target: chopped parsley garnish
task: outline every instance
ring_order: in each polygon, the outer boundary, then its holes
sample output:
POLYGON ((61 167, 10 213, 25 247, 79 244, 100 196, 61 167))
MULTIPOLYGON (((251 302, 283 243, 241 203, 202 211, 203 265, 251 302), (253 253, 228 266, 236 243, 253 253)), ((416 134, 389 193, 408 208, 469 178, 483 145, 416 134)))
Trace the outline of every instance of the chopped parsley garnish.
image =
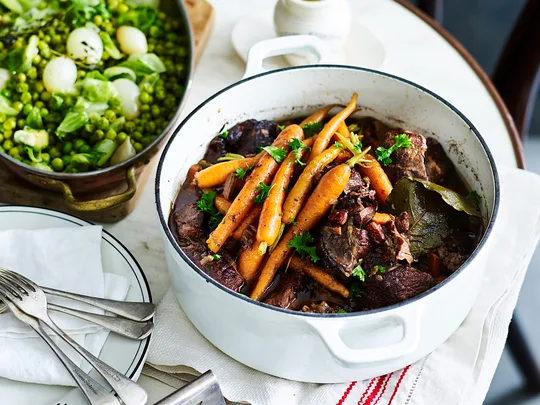
POLYGON ((240 167, 236 169, 235 174, 236 177, 241 179, 243 180, 248 173, 254 168, 252 167, 250 167, 246 169, 245 170, 240 167))
POLYGON ((349 313, 347 311, 342 308, 339 308, 337 312, 339 314, 349 313))
POLYGON ((311 149, 305 145, 302 141, 297 138, 293 138, 289 143, 288 145, 291 149, 295 157, 294 163, 295 163, 301 166, 305 166, 307 164, 301 160, 301 156, 300 154, 302 150, 306 150, 311 149))
POLYGON ((294 218, 292 219, 291 220, 291 224, 294 226, 298 225, 297 224, 296 220, 294 218))
POLYGON ((214 201, 216 194, 214 191, 204 192, 201 198, 197 203, 197 209, 201 212, 208 213, 210 216, 210 223, 209 221, 211 227, 215 227, 223 220, 223 215, 216 209, 214 205, 214 201))
POLYGON ((254 202, 257 203, 262 203, 265 201, 274 185, 275 184, 268 186, 262 182, 260 182, 256 189, 256 190, 261 192, 254 198, 254 202))
POLYGON ((365 281, 365 272, 361 266, 362 265, 358 265, 353 269, 352 274, 352 275, 356 277, 361 281, 365 281))
POLYGON ((392 163, 392 161, 390 157, 393 152, 400 148, 410 148, 411 144, 409 137, 405 134, 401 134, 394 137, 395 144, 389 148, 385 148, 380 146, 375 150, 377 160, 386 166, 392 163))
POLYGON ((334 147, 341 149, 344 149, 343 145, 341 143, 337 142, 335 142, 334 147))
POLYGON ((287 127, 284 125, 278 125, 279 130, 282 131, 287 127))
POLYGON ((466 198, 471 201, 473 201, 476 205, 478 209, 480 206, 481 197, 477 192, 473 190, 474 191, 469 192, 466 198))
POLYGON ((322 122, 316 122, 312 123, 307 123, 302 126, 303 131, 306 139, 309 138, 318 133, 323 129, 324 125, 322 122))
POLYGON ((316 248, 313 244, 315 240, 312 235, 308 232, 304 232, 294 236, 287 245, 289 247, 295 249, 298 254, 303 258, 309 255, 311 261, 315 263, 320 260, 316 252, 316 248))
POLYGON ((229 130, 224 130, 226 131, 221 132, 218 136, 224 139, 227 139, 229 135, 229 130))
POLYGON ((278 163, 280 163, 286 158, 287 154, 287 150, 284 148, 280 148, 273 146, 268 146, 261 149, 265 150, 268 154, 269 153, 272 158, 278 163))
POLYGON ((386 270, 384 266, 378 265, 380 266, 375 266, 377 272, 382 273, 380 274, 384 274, 386 270))
POLYGON ((215 254, 211 257, 213 257, 213 261, 217 261, 221 259, 222 257, 222 256, 218 254, 215 254))

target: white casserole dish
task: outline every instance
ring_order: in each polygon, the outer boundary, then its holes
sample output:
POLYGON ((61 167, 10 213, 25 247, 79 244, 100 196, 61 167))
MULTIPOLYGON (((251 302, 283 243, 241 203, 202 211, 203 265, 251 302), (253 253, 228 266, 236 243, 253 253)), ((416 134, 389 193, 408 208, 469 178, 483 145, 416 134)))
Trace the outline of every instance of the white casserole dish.
MULTIPOLYGON (((425 356, 445 341, 459 326, 470 310, 477 296, 485 270, 492 228, 497 214, 499 199, 499 184, 494 161, 483 139, 471 123, 454 107, 434 93, 404 79, 376 71, 349 66, 317 65, 272 71, 244 79, 220 91, 201 104, 182 122, 168 142, 160 159, 156 181, 156 202, 163 235, 170 276, 176 296, 187 315, 199 331, 218 348, 238 361, 262 372, 293 380, 322 383, 342 382, 369 378, 397 370, 425 356), (249 118, 278 120, 306 115, 322 105, 333 103, 346 104, 355 90, 359 94, 358 103, 363 108, 358 115, 372 116, 390 125, 434 137, 440 142, 465 182, 482 196, 482 211, 485 221, 485 233, 479 245, 464 265, 445 281, 428 291, 408 301, 378 310, 345 314, 310 314, 285 310, 251 300, 220 285, 197 268, 180 249, 167 224, 171 208, 189 167, 202 157, 209 142, 224 125, 228 127, 249 118)), ((247 70, 252 70, 261 61, 249 61, 247 70)))

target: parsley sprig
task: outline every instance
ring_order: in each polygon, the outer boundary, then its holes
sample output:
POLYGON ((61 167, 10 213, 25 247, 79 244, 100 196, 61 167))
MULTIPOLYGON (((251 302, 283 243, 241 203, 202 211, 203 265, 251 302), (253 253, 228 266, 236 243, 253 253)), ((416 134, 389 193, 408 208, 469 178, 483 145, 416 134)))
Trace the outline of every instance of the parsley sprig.
POLYGON ((411 147, 411 142, 409 137, 405 134, 399 134, 394 137, 395 144, 389 148, 385 148, 380 146, 375 150, 377 160, 386 166, 392 163, 392 159, 390 157, 393 152, 400 148, 407 148, 411 147))
POLYGON ((224 130, 226 131, 221 132, 218 136, 224 139, 227 139, 229 135, 229 130, 224 130))
POLYGON ((324 125, 322 122, 315 122, 313 123, 307 123, 303 125, 302 124, 303 133, 304 131, 304 136, 306 139, 311 137, 318 133, 323 129, 324 125))
POLYGON ((246 169, 245 170, 240 167, 238 168, 237 168, 235 172, 235 176, 240 179, 243 180, 248 173, 254 168, 252 167, 250 167, 246 169))
POLYGON ((293 153, 295 157, 294 163, 295 163, 301 166, 305 166, 307 164, 301 160, 301 151, 311 149, 305 145, 302 141, 297 138, 293 138, 289 143, 288 145, 293 153))
POLYGON ((316 248, 313 244, 315 240, 313 236, 308 232, 304 232, 294 236, 288 243, 287 246, 296 250, 297 253, 303 258, 309 255, 311 261, 315 263, 320 260, 316 252, 316 248))
POLYGON ((366 274, 361 265, 358 265, 353 269, 352 274, 353 276, 358 278, 361 282, 365 281, 365 278, 366 274))
POLYGON ((254 198, 254 202, 262 204, 265 201, 274 185, 275 184, 268 186, 262 182, 260 182, 256 189, 256 190, 261 192, 254 198))
POLYGON ((280 163, 286 158, 287 154, 287 150, 284 148, 280 148, 273 146, 269 146, 261 148, 265 151, 270 154, 271 157, 278 163, 280 163))
POLYGON ((284 125, 278 125, 278 129, 281 131, 282 131, 287 127, 284 125))
POLYGON ((217 193, 213 191, 209 191, 202 194, 201 199, 197 203, 197 209, 201 212, 208 213, 210 216, 210 223, 209 221, 211 227, 215 227, 223 220, 223 215, 218 211, 214 205, 214 200, 217 193))

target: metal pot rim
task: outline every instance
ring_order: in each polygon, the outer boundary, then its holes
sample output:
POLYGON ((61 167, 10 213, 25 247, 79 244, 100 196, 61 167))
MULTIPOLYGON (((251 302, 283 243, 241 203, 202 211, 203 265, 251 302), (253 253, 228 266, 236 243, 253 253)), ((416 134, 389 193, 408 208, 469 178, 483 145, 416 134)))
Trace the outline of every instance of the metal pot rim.
POLYGON ((215 93, 190 112, 175 130, 164 147, 157 168, 155 184, 155 200, 160 224, 169 242, 182 259, 187 264, 209 283, 225 292, 242 300, 248 304, 294 316, 317 318, 329 318, 333 319, 337 316, 344 318, 366 316, 382 313, 400 308, 407 305, 411 305, 444 287, 466 269, 486 244, 491 235, 499 211, 500 199, 500 185, 498 172, 491 152, 485 141, 471 121, 459 110, 443 98, 430 90, 409 80, 387 73, 372 69, 343 65, 310 65, 284 68, 261 73, 241 80, 230 85, 215 93), (168 219, 164 215, 160 203, 160 180, 164 162, 167 157, 168 149, 185 124, 202 108, 209 102, 229 90, 243 83, 265 76, 287 71, 304 70, 310 69, 331 69, 354 70, 387 77, 402 82, 419 90, 437 99, 456 114, 466 123, 474 137, 479 141, 488 160, 492 174, 494 185, 494 194, 493 211, 480 241, 475 249, 459 269, 440 283, 421 294, 402 302, 378 309, 342 314, 330 314, 308 313, 275 307, 258 301, 254 301, 242 294, 233 291, 222 285, 206 274, 188 258, 176 241, 168 225, 168 219))

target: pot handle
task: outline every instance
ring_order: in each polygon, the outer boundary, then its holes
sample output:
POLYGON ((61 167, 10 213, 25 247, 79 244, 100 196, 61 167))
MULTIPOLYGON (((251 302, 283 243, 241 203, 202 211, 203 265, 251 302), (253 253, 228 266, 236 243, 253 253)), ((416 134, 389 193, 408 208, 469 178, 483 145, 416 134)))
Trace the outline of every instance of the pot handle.
MULTIPOLYGON (((315 331, 319 336, 331 354, 338 363, 349 368, 353 368, 366 363, 373 363, 395 359, 409 354, 415 350, 418 346, 420 338, 420 328, 421 312, 417 308, 415 312, 411 311, 397 315, 391 315, 382 319, 383 323, 386 320, 397 320, 402 330, 402 336, 400 340, 389 345, 371 348, 351 348, 344 342, 340 334, 344 322, 337 322, 331 327, 328 326, 329 319, 322 320, 318 319, 309 319, 308 323, 315 331)), ((355 330, 354 325, 349 329, 355 330)), ((354 321, 354 317, 350 320, 354 321)), ((364 325, 361 329, 365 329, 364 325)))
POLYGON ((60 180, 47 178, 34 175, 29 175, 31 182, 40 183, 61 190, 63 194, 66 204, 73 210, 84 212, 94 212, 104 210, 118 206, 130 200, 135 194, 137 190, 137 184, 135 176, 135 166, 130 166, 126 171, 126 181, 128 186, 127 190, 119 194, 99 199, 84 201, 80 201, 75 198, 69 185, 60 180))
POLYGON ((317 64, 332 63, 332 53, 328 45, 321 39, 312 35, 291 35, 264 40, 257 43, 251 47, 248 53, 247 64, 243 79, 263 72, 266 70, 263 66, 263 61, 268 57, 284 55, 297 52, 309 51, 315 54, 318 58, 317 64))

